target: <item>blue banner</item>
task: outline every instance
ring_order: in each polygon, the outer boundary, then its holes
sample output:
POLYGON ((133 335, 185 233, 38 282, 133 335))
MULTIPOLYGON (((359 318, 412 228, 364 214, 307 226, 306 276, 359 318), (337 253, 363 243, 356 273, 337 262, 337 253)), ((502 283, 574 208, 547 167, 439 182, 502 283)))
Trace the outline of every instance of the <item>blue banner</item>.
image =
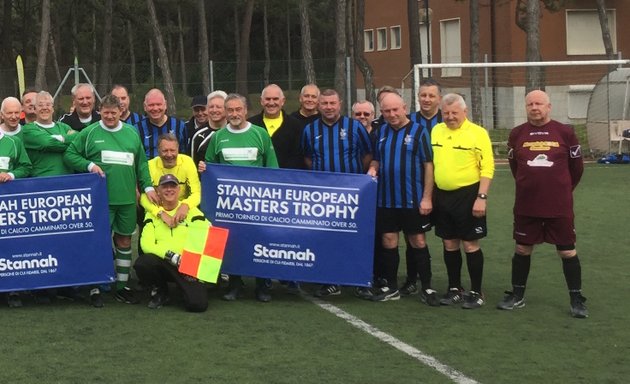
POLYGON ((114 281, 111 238, 106 180, 95 174, 80 174, 55 177, 20 179, 0 184, 0 292, 94 284, 114 281))
POLYGON ((208 164, 207 170, 202 175, 202 209, 213 224, 230 230, 222 267, 224 273, 306 282, 329 283, 359 286, 369 286, 372 280, 376 190, 376 181, 366 175, 248 167, 208 164))

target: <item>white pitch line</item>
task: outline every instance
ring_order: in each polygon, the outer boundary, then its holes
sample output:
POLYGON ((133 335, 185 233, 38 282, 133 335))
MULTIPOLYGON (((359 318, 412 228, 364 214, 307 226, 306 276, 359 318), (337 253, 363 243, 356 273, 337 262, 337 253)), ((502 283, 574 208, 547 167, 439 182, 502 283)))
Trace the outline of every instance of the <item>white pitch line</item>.
POLYGON ((466 376, 462 373, 442 363, 435 358, 383 331, 377 328, 331 304, 304 295, 304 297, 311 301, 318 306, 344 320, 351 325, 365 332, 383 342, 395 348, 437 371, 450 379, 457 384, 479 384, 475 380, 466 376))

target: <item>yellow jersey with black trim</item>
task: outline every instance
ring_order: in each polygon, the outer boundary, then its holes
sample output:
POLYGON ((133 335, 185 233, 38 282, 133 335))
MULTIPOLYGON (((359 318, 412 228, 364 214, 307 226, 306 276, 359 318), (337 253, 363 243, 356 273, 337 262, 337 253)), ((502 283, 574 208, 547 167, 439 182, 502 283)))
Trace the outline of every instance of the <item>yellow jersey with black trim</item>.
POLYGON ((433 151, 434 171, 435 184, 439 189, 449 191, 468 186, 479 182, 481 177, 492 179, 494 174, 494 161, 491 142, 487 131, 482 127, 473 123, 466 119, 458 129, 449 129, 445 123, 436 124, 431 133, 431 143, 433 151))

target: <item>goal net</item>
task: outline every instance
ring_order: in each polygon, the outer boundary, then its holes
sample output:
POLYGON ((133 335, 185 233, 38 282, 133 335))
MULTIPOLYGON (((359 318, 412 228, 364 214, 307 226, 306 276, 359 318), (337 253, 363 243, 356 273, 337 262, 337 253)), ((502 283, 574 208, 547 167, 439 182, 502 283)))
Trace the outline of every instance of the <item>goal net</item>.
MULTIPOLYGON (((438 81, 442 87, 442 94, 455 92, 463 95, 468 105, 468 117, 488 129, 508 130, 526 121, 525 107, 524 103, 527 67, 538 68, 541 73, 543 87, 550 97, 552 105, 551 115, 553 119, 585 129, 587 133, 588 147, 594 155, 613 152, 620 152, 626 148, 621 133, 625 129, 630 129, 630 68, 623 68, 630 60, 592 60, 586 61, 468 63, 418 64, 414 66, 410 89, 416 96, 423 79, 430 77, 438 81), (477 75, 478 93, 474 101, 472 92, 473 72, 477 75)), ((418 106, 416 99, 416 111, 418 106)))

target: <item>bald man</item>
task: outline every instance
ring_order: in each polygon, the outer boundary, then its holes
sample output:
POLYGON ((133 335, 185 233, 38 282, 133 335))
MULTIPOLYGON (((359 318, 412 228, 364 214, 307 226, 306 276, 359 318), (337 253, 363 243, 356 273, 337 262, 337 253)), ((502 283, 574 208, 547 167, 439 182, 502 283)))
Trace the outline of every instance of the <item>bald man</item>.
POLYGON ((22 111, 22 106, 20 101, 14 97, 7 97, 2 102, 0 109, 0 116, 2 119, 2 124, 0 124, 0 131, 9 136, 16 136, 21 138, 21 132, 20 115, 22 111))
POLYGON ((383 276, 387 282, 387 286, 381 287, 372 298, 373 301, 399 300, 400 294, 397 283, 397 274, 400 257, 398 251, 399 233, 402 229, 407 239, 408 253, 412 255, 417 265, 422 286, 419 299, 427 305, 440 306, 437 292, 431 288, 431 269, 430 256, 426 241, 425 233, 431 230, 432 226, 429 215, 432 210, 433 172, 432 153, 429 134, 420 124, 410 121, 407 115, 407 107, 400 95, 389 93, 382 97, 380 107, 385 123, 376 129, 374 135, 374 156, 367 174, 378 178, 377 211, 377 233, 381 234, 382 246, 381 253, 374 256, 380 259, 376 264, 381 265, 383 276))
POLYGON ((174 134, 178 140, 181 153, 189 153, 188 142, 188 137, 184 121, 166 114, 168 106, 166 99, 162 91, 154 88, 148 91, 145 96, 143 105, 146 117, 142 119, 135 125, 137 129, 144 147, 146 156, 149 160, 158 156, 158 137, 163 134, 170 133, 174 134))
POLYGON ((271 137, 280 168, 303 169, 305 168, 304 158, 300 150, 300 143, 303 127, 299 121, 286 113, 283 109, 286 100, 282 89, 277 84, 270 84, 264 88, 261 94, 260 101, 263 111, 248 120, 253 124, 265 128, 271 137))
POLYGON ((514 226, 513 237, 516 243, 515 250, 512 260, 512 289, 498 305, 499 309, 510 310, 525 307, 524 296, 534 245, 545 242, 555 245, 557 253, 562 261, 563 271, 570 298, 570 314, 576 318, 587 318, 588 313, 585 303, 586 299, 581 295, 581 266, 575 246, 576 239, 574 222, 573 199, 573 191, 580 181, 583 171, 583 162, 580 145, 572 127, 550 119, 551 103, 548 95, 544 91, 536 90, 526 95, 525 104, 528 121, 512 130, 508 142, 508 157, 516 188, 514 208, 514 226))

